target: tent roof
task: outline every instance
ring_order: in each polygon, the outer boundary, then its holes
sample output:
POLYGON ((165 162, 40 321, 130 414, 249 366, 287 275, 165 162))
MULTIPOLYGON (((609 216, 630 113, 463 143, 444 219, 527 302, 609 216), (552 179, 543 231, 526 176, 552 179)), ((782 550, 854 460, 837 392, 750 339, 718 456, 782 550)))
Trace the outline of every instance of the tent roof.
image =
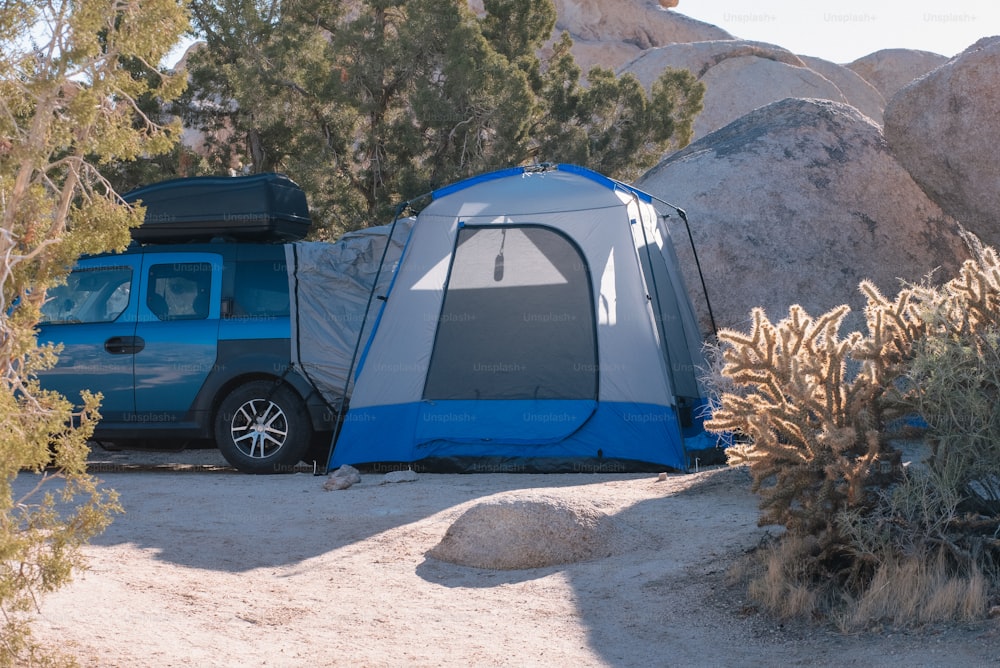
POLYGON ((432 201, 420 215, 449 217, 470 216, 518 216, 574 210, 597 209, 622 206, 622 192, 646 202, 653 201, 649 195, 632 187, 582 167, 562 164, 512 168, 473 177, 431 192, 432 201), (592 187, 581 187, 588 182, 592 187), (461 192, 459 197, 451 196, 461 192))

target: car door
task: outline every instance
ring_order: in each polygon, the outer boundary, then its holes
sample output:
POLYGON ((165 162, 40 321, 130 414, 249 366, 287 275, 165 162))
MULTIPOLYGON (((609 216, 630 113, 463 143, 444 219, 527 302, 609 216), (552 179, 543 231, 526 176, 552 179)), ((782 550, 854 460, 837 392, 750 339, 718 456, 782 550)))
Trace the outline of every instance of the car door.
POLYGON ((89 390, 104 394, 100 410, 104 421, 113 422, 129 421, 134 413, 133 356, 141 346, 136 340, 137 306, 136 286, 142 259, 135 254, 81 259, 64 284, 49 290, 39 326, 38 340, 40 344, 50 343, 63 345, 56 366, 38 373, 42 388, 58 392, 79 406, 81 390, 89 390))
POLYGON ((135 336, 143 341, 143 349, 135 354, 135 420, 145 423, 163 423, 167 426, 183 422, 198 392, 216 364, 223 262, 221 255, 210 253, 164 253, 145 253, 142 268, 143 281, 138 294, 138 319, 135 336))

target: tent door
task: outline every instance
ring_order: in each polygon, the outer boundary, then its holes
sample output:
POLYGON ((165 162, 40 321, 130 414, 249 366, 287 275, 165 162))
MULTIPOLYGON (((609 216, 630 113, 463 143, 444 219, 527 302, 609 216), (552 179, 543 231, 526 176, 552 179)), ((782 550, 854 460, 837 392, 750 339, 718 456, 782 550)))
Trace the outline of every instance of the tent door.
POLYGON ((561 231, 540 225, 459 225, 423 395, 425 407, 419 430, 426 438, 477 439, 533 440, 571 433, 580 427, 594 411, 598 397, 599 371, 595 312, 590 269, 579 247, 561 231))

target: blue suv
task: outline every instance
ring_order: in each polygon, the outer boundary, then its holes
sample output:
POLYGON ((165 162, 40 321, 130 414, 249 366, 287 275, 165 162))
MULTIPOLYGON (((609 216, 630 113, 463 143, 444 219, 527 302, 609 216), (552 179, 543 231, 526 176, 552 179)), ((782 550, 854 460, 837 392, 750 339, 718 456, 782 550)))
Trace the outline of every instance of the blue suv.
POLYGON ((194 441, 213 440, 231 465, 250 474, 291 471, 302 460, 326 448, 337 414, 291 361, 289 278, 284 244, 302 235, 309 221, 304 197, 292 181, 274 174, 250 177, 181 179, 145 187, 126 196, 126 200, 141 201, 147 208, 145 224, 133 232, 134 242, 125 252, 81 258, 64 285, 50 290, 39 329, 39 341, 63 344, 57 366, 41 374, 42 385, 73 400, 84 389, 102 392, 101 418, 93 439, 125 445, 139 441, 171 440, 179 447, 194 441))

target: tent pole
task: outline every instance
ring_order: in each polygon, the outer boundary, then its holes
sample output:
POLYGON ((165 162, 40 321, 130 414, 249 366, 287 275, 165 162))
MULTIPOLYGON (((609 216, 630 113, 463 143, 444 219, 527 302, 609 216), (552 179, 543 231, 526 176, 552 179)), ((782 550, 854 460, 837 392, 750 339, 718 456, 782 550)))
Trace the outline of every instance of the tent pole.
POLYGON ((673 209, 678 215, 684 223, 689 241, 706 304, 712 330, 713 337, 717 339, 718 331, 706 284, 701 266, 700 261, 693 238, 690 226, 685 210, 662 199, 652 195, 649 195, 652 199, 665 205, 673 209))

